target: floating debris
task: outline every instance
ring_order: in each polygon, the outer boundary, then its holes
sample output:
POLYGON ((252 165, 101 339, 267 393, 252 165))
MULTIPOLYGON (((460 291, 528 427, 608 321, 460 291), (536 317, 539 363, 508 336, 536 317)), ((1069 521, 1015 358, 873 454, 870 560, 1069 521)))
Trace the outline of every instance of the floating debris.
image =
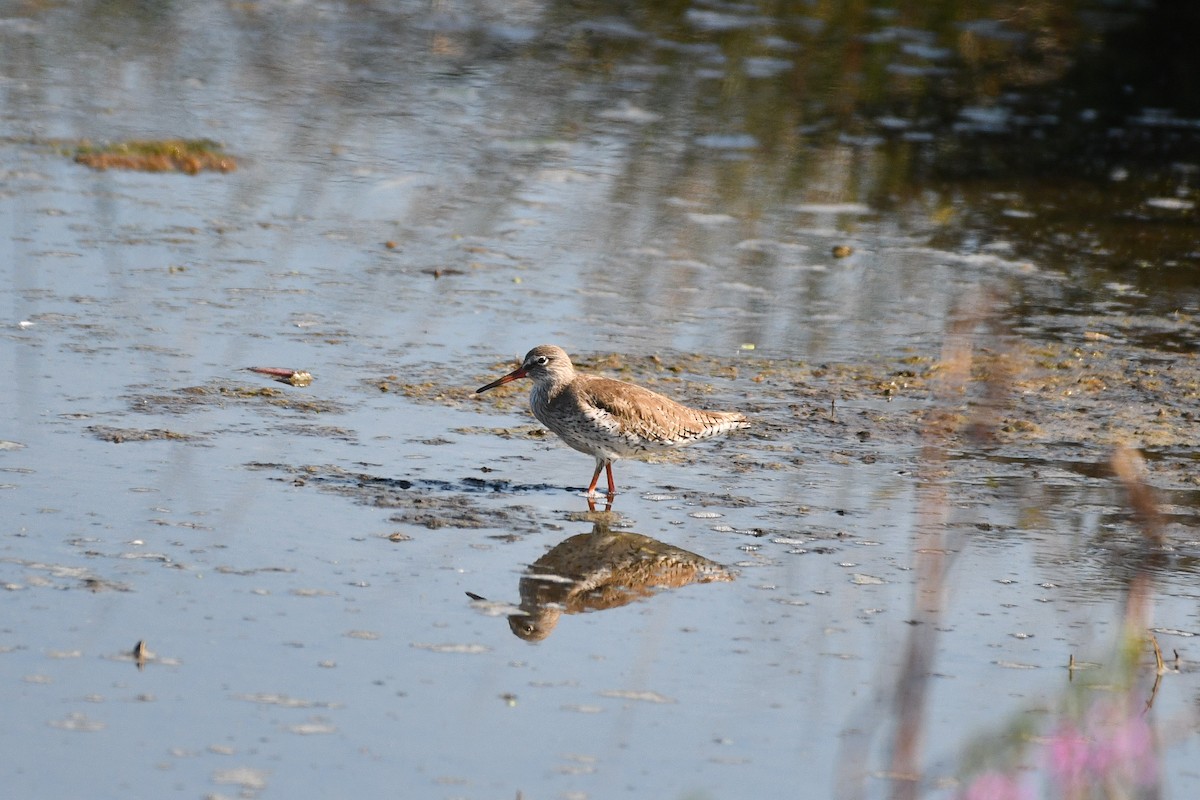
POLYGON ((278 706, 284 708, 325 708, 334 709, 342 707, 339 703, 326 701, 316 701, 297 698, 282 694, 267 692, 261 693, 242 693, 231 695, 231 699, 263 705, 278 706))
POLYGON ((673 704, 677 702, 676 700, 656 692, 652 691, 610 690, 603 690, 598 693, 604 697, 659 704, 673 704))
POLYGON ((436 279, 445 276, 453 276, 466 274, 463 270, 452 268, 427 268, 420 271, 424 274, 431 275, 436 279))
POLYGON ((337 729, 334 725, 324 718, 318 717, 306 722, 284 726, 284 730, 299 735, 319 735, 336 733, 337 729))
POLYGON ((835 245, 831 251, 834 258, 845 258, 853 254, 854 250, 851 246, 845 245, 835 245))
POLYGON ((51 720, 48 724, 52 727, 64 730, 83 732, 97 732, 105 729, 106 723, 96 720, 91 719, 84 714, 77 712, 73 712, 65 718, 61 720, 51 720))
MULTIPOLYGON (((123 650, 103 657, 108 660, 127 662, 133 662, 137 667, 139 671, 143 670, 145 665, 151 663, 166 666, 180 666, 182 662, 177 658, 161 656, 150 650, 144 640, 139 640, 131 650, 123 650)), ((141 699, 152 698, 152 696, 138 696, 141 699)))
POLYGON ((148 648, 144 640, 139 640, 131 651, 131 655, 139 670, 143 670, 147 661, 152 660, 155 656, 148 648))
POLYGON ((181 172, 191 175, 204 171, 232 172, 237 168, 236 160, 222 152, 219 143, 206 139, 190 140, 172 139, 168 140, 134 140, 98 146, 83 142, 75 151, 74 161, 97 170, 118 169, 152 172, 181 172))
POLYGON ((433 643, 413 642, 410 646, 417 649, 422 649, 438 653, 478 654, 490 652, 491 648, 481 644, 461 643, 433 643))
POLYGON ((362 630, 350 630, 344 634, 346 637, 360 640, 373 641, 380 639, 380 634, 374 631, 362 630))
POLYGON ((279 382, 299 387, 307 386, 313 382, 313 375, 308 371, 285 368, 259 367, 251 367, 246 370, 268 376, 279 382))
POLYGON ((1195 202, 1181 198, 1169 197, 1157 197, 1148 199, 1144 203, 1151 208, 1180 211, 1191 211, 1195 206, 1195 202))
POLYGON ((240 786, 244 792, 256 792, 266 788, 269 771, 244 767, 214 771, 211 778, 214 783, 240 786))

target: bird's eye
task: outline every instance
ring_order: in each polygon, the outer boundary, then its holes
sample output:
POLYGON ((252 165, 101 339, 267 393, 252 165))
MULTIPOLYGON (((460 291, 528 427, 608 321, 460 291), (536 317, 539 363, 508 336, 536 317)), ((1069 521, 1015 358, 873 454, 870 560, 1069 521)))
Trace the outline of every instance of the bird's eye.
POLYGON ((540 356, 535 359, 535 363, 540 366, 544 366, 549 362, 549 358, 546 356, 540 356))

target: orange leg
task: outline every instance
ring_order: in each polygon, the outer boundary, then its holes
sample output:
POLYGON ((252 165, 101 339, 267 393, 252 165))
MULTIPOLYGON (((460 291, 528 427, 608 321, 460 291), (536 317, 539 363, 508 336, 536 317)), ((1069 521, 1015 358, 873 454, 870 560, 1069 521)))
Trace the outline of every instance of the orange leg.
MULTIPOLYGON (((603 465, 604 464, 598 463, 586 492, 588 496, 594 496, 596 488, 603 465)), ((610 484, 611 482, 611 472, 610 474, 610 484)))
POLYGON ((590 483, 587 489, 587 495, 594 496, 602 469, 606 471, 608 486, 608 496, 611 497, 616 494, 616 490, 612 472, 611 463, 599 462, 593 475, 590 483))

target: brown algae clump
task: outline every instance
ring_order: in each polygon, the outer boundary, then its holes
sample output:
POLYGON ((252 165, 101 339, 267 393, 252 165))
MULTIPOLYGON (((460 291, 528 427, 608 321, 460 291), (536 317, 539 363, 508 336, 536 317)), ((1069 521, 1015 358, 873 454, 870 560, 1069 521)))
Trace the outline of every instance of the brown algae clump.
POLYGON ((154 172, 176 171, 194 175, 204 170, 224 172, 232 172, 237 168, 236 159, 222 152, 219 143, 205 139, 194 140, 173 139, 169 140, 135 140, 98 146, 85 143, 76 148, 74 161, 97 170, 119 169, 154 172))

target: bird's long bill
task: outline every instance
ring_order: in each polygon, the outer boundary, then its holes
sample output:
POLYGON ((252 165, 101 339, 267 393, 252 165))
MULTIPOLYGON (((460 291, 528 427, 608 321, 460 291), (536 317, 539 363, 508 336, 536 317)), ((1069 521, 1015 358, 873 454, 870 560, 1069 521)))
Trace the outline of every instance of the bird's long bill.
POLYGON ((527 373, 523 367, 521 367, 498 379, 476 390, 476 393, 481 393, 518 379, 525 377, 527 373))

